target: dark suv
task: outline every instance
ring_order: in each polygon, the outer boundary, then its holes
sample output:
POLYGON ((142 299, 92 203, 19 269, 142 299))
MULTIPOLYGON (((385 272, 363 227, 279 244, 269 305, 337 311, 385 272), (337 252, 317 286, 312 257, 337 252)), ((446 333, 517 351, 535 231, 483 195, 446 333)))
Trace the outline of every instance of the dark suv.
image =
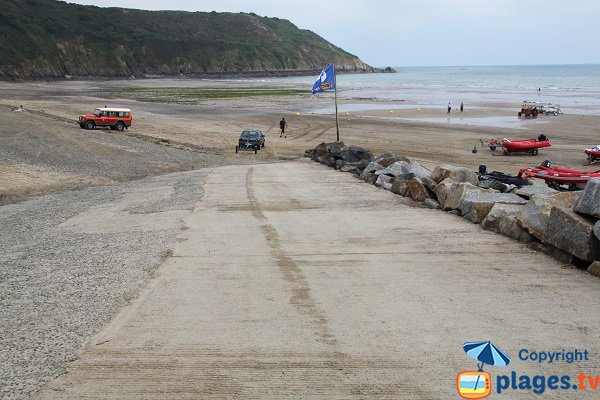
POLYGON ((250 130, 244 130, 241 134, 236 148, 236 152, 239 150, 259 150, 265 147, 265 134, 259 130, 254 129, 250 130))

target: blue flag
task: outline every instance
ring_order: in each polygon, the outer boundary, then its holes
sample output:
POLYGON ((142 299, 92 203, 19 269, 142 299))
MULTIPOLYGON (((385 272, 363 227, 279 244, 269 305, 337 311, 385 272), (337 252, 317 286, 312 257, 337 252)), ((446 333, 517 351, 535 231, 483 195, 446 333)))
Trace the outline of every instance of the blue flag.
POLYGON ((327 91, 336 90, 335 86, 334 69, 334 64, 330 64, 324 69, 322 71, 319 77, 314 84, 312 90, 312 94, 319 92, 327 91))

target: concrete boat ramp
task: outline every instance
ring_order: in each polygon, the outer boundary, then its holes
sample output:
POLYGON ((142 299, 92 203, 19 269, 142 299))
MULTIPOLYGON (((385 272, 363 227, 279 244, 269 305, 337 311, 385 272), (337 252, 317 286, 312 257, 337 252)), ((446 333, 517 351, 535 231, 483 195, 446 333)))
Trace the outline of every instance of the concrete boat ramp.
MULTIPOLYGON (((347 175, 307 161, 222 167, 201 171, 207 176, 192 209, 158 214, 142 223, 113 202, 86 210, 61 223, 63 231, 108 230, 122 223, 149 230, 178 225, 180 231, 150 283, 96 335, 87 341, 76 360, 69 364, 65 373, 47 384, 33 397, 39 399, 375 399, 457 399, 456 374, 463 370, 476 370, 476 361, 463 353, 463 342, 490 340, 513 359, 509 367, 485 367, 491 374, 495 399, 497 374, 568 375, 575 377, 581 372, 600 376, 600 320, 597 308, 600 284, 598 279, 448 213, 431 210, 347 175), (519 351, 556 351, 574 349, 589 350, 589 361, 551 364, 520 360, 519 351)), ((548 398, 593 398, 593 392, 552 390, 548 398)), ((505 390, 506 398, 532 398, 532 390, 505 390)), ((150 191, 136 201, 154 201, 150 191)))

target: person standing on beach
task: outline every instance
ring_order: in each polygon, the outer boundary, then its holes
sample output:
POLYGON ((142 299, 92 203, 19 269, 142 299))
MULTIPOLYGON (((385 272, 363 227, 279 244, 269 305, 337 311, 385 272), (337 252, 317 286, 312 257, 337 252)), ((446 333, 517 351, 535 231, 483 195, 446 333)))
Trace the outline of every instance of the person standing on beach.
POLYGON ((282 118, 279 124, 280 124, 280 137, 282 137, 282 135, 285 139, 287 136, 285 133, 285 128, 287 127, 287 123, 285 120, 285 118, 282 118))
POLYGON ((465 103, 461 102, 460 107, 460 112, 463 112, 464 108, 464 104, 465 103))
POLYGON ((450 114, 451 112, 451 105, 449 102, 447 108, 447 113, 450 114))

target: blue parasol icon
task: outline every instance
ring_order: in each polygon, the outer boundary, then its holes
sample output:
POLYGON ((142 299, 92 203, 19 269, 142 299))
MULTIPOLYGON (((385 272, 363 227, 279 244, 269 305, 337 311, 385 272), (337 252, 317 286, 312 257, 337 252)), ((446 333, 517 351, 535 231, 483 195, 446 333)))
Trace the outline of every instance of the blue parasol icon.
POLYGON ((483 364, 477 366, 481 372, 484 364, 496 366, 507 366, 510 362, 510 358, 489 341, 483 342, 466 342, 463 346, 465 352, 471 357, 481 362, 483 364))
MULTIPOLYGON (((488 340, 484 342, 467 342, 463 344, 464 351, 471 357, 481 362, 478 366, 478 371, 483 371, 484 364, 496 366, 507 366, 510 362, 510 358, 488 340)), ((475 384, 476 389, 479 379, 479 375, 475 384)))

